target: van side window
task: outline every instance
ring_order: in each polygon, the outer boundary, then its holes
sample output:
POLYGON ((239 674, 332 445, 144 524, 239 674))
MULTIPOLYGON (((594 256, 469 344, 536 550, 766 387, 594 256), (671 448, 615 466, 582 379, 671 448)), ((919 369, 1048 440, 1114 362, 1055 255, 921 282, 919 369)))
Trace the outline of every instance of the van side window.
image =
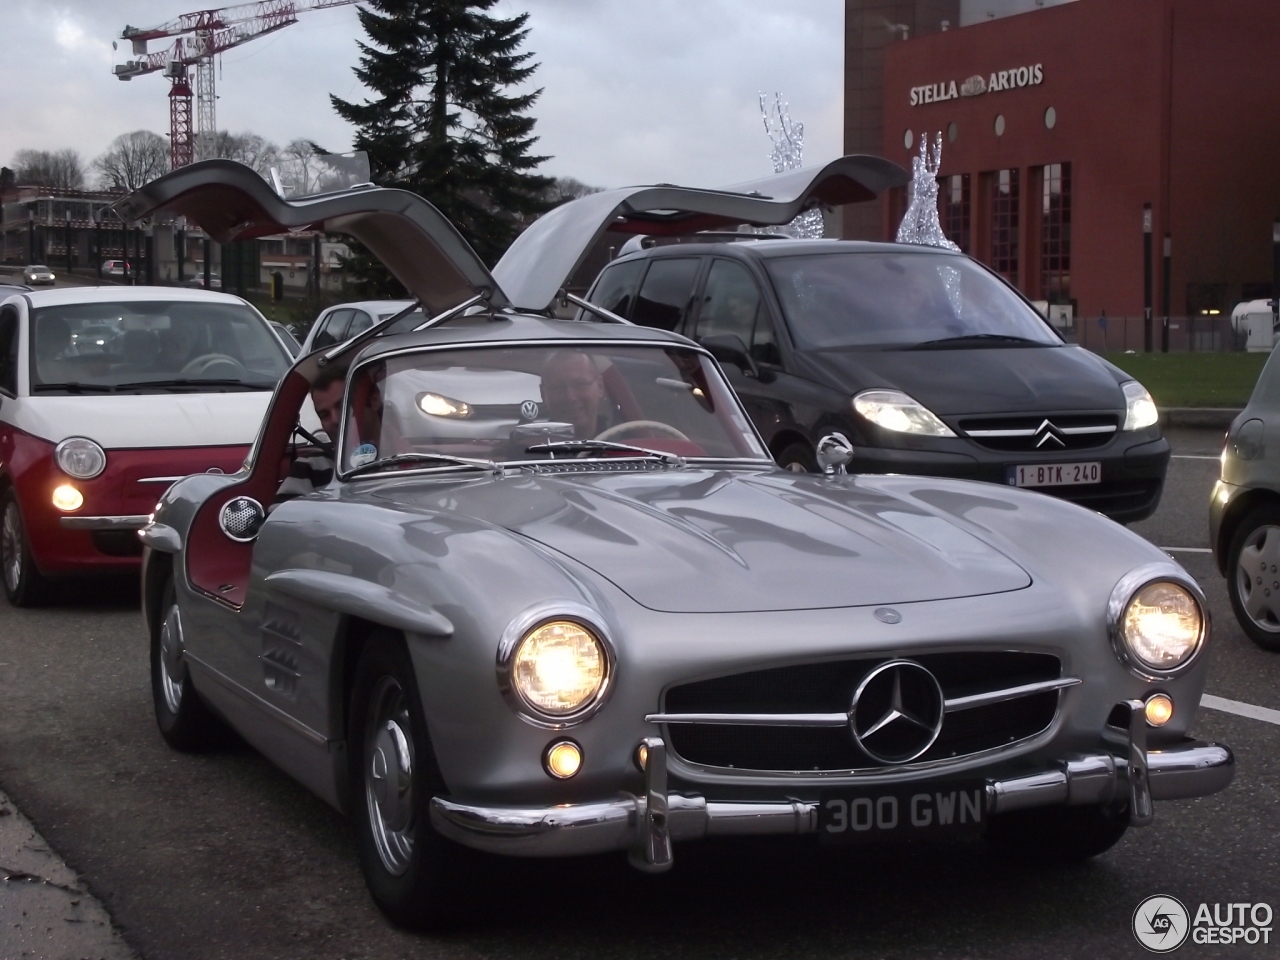
POLYGON ((319 349, 341 342, 346 339, 346 330, 355 311, 348 309, 334 310, 324 321, 324 325, 317 334, 312 345, 312 349, 319 349))
POLYGON ((639 259, 606 267, 591 294, 589 301, 628 320, 633 305, 635 291, 645 260, 639 259))
POLYGON ((685 316, 692 296, 699 265, 699 258, 663 258, 653 260, 645 277, 633 311, 632 321, 637 324, 670 331, 676 329, 685 316))
POLYGON ((718 335, 737 335, 757 361, 778 364, 780 359, 771 322, 757 284, 747 269, 736 262, 718 259, 713 262, 705 287, 705 291, 695 334, 698 339, 718 335))
POLYGON ((19 325, 17 312, 12 307, 0 311, 0 392, 16 397, 17 389, 18 355, 19 343, 19 325))

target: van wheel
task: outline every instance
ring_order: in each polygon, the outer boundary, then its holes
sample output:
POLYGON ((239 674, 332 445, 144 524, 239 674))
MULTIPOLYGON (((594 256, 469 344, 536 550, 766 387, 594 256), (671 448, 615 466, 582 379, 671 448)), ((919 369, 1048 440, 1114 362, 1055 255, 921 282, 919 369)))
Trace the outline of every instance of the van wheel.
POLYGON ((1255 509, 1243 518, 1233 535, 1228 553, 1227 578, 1229 596, 1237 621, 1253 642, 1263 649, 1280 652, 1280 566, 1280 506, 1268 504, 1255 509))
POLYGON ((778 464, 784 469, 799 473, 818 473, 818 467, 814 451, 806 442, 798 441, 786 446, 776 458, 778 464))
POLYGON ((34 563, 27 538, 21 510, 14 493, 10 488, 0 499, 0 566, 6 598, 15 607, 29 607, 41 605, 52 599, 55 585, 41 574, 34 563))

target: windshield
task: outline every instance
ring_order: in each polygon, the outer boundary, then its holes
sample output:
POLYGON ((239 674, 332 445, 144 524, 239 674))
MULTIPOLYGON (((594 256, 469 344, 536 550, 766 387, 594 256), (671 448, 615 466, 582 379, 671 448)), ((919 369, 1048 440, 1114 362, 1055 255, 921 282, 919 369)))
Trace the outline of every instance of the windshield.
POLYGON ((1041 317, 996 277, 966 257, 913 252, 852 252, 765 259, 765 263, 792 331, 802 348, 813 349, 855 346, 903 347, 932 343, 964 345, 964 338, 977 338, 986 345, 1023 340, 1038 345, 1057 345, 1061 343, 1041 317))
POLYGON ((32 312, 31 375, 32 393, 142 391, 256 389, 271 390, 287 370, 291 360, 261 317, 244 304, 176 300, 162 301, 81 303, 38 308, 32 312))
POLYGON ((442 466, 426 456, 512 461, 657 454, 660 458, 691 457, 768 459, 715 365, 701 355, 683 348, 574 344, 562 347, 539 345, 436 350, 397 356, 360 366, 349 385, 340 467, 345 472, 387 460, 387 469, 442 466))

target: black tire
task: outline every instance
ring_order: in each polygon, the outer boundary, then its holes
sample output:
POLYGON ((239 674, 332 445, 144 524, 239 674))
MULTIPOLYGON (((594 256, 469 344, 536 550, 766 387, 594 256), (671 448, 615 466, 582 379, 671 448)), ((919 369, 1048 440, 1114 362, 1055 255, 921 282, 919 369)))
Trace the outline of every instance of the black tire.
POLYGON ((1227 574, 1228 591, 1234 614, 1244 632, 1258 647, 1280 653, 1280 505, 1266 504, 1252 511, 1241 520, 1232 537, 1228 553, 1227 574))
POLYGON ((13 490, 9 488, 0 498, 0 576, 7 599, 14 607, 30 607, 42 605, 52 600, 55 592, 55 585, 41 574, 32 558, 21 509, 13 490))
POLYGON ((1129 826, 1128 807, 1103 806, 1059 806, 1017 811, 992 816, 984 835, 985 841, 999 854, 1010 859, 1028 863, 1068 864, 1082 861, 1104 853, 1119 841, 1129 826))
POLYGON ((173 580, 171 576, 166 579, 161 594, 160 615, 152 632, 150 648, 151 681, 156 719, 161 735, 172 748, 186 752, 198 750, 208 745, 220 727, 218 720, 200 698, 192 683, 186 662, 182 659, 183 641, 180 610, 177 605, 173 580))
POLYGON ((439 928, 447 923, 459 903, 456 875, 463 850, 438 834, 430 824, 430 800, 446 791, 432 749, 410 656, 402 636, 392 631, 380 631, 368 639, 356 669, 348 717, 348 740, 350 779, 349 809, 353 822, 359 861, 375 905, 395 924, 412 929, 439 928), (388 762, 398 765, 397 784, 391 785, 388 762), (400 757, 408 757, 409 770, 402 770, 400 757))
POLYGON ((807 442, 797 441, 784 448, 776 459, 778 464, 785 469, 795 472, 800 472, 819 473, 815 452, 807 442))

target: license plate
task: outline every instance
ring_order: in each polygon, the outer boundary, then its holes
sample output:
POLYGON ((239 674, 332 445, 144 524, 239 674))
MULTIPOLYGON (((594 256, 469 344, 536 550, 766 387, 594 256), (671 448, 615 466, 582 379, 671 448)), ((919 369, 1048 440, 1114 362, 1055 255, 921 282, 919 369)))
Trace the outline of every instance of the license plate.
POLYGON ((819 805, 818 832, 821 839, 828 842, 853 842, 883 840, 903 840, 921 836, 949 834, 980 830, 985 822, 985 785, 979 781, 951 781, 941 783, 830 792, 823 794, 819 805))
POLYGON ((1024 465, 1011 466, 1009 484, 1020 487, 1034 487, 1093 484, 1101 482, 1101 462, 1088 462, 1024 465))

